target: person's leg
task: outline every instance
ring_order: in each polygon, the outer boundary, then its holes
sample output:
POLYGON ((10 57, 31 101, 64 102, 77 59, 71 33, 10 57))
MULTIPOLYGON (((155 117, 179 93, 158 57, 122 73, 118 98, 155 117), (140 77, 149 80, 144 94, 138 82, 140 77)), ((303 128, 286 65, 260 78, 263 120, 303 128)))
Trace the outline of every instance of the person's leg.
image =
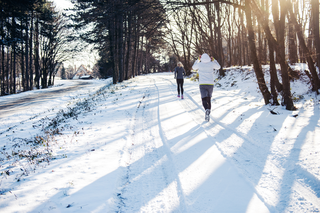
POLYGON ((205 110, 205 120, 209 122, 210 120, 211 104, 210 102, 211 98, 209 97, 206 97, 202 98, 202 100, 203 106, 205 110))
POLYGON ((201 85, 199 86, 202 102, 202 104, 205 110, 206 110, 208 106, 207 107, 207 102, 206 97, 208 96, 207 89, 206 91, 205 85, 201 85))
POLYGON ((211 103, 211 99, 213 88, 213 86, 211 85, 200 85, 200 89, 202 101, 203 106, 205 110, 205 120, 209 122, 210 121, 211 103))
POLYGON ((207 101, 206 99, 207 103, 208 109, 211 110, 211 97, 206 97, 207 101))
POLYGON ((179 83, 179 79, 176 79, 177 85, 178 98, 179 96, 180 98, 180 90, 179 83))
POLYGON ((184 92, 183 86, 184 82, 184 79, 181 79, 181 92, 182 96, 184 92))
POLYGON ((204 97, 206 98, 202 98, 202 104, 205 110, 210 109, 209 107, 208 98, 209 97, 204 97))
POLYGON ((208 106, 208 108, 211 112, 211 99, 213 91, 213 85, 208 85, 207 87, 208 95, 207 100, 208 106))

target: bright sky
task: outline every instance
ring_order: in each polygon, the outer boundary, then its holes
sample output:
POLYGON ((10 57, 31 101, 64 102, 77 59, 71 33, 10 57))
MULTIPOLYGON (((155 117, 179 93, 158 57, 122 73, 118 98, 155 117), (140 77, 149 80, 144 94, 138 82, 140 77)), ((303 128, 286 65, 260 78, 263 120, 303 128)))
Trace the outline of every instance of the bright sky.
POLYGON ((57 7, 57 9, 61 10, 72 7, 72 4, 70 0, 53 0, 53 1, 57 7))
MULTIPOLYGON (((86 66, 88 68, 92 68, 96 62, 98 56, 97 52, 89 52, 91 50, 88 50, 88 52, 84 52, 79 53, 77 58, 76 59, 72 59, 64 62, 64 67, 66 68, 71 65, 73 68, 74 66, 78 67, 82 65, 86 66)), ((60 9, 61 13, 64 9, 72 8, 73 7, 73 3, 72 5, 71 0, 53 0, 53 1, 59 11, 60 9)))

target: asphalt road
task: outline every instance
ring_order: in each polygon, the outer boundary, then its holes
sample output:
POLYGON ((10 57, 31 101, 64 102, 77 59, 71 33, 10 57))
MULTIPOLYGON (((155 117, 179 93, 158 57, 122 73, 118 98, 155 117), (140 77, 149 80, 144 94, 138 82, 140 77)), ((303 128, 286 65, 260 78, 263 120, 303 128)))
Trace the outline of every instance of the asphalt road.
POLYGON ((28 96, 25 96, 21 98, 17 98, 3 102, 0 102, 0 118, 7 117, 5 116, 11 115, 22 110, 26 110, 34 105, 37 105, 44 102, 52 101, 56 98, 66 95, 71 92, 85 87, 90 84, 92 83, 88 81, 77 81, 76 84, 69 87, 64 87, 60 89, 51 90, 49 89, 44 89, 39 93, 33 93, 28 96))

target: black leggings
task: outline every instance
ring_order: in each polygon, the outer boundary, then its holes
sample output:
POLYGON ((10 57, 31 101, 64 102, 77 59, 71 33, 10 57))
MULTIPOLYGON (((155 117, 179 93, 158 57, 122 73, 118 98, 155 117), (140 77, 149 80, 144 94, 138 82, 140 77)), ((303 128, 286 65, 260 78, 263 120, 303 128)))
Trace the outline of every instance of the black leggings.
POLYGON ((180 93, 180 89, 181 91, 182 96, 184 91, 183 88, 184 79, 176 79, 177 83, 177 89, 179 95, 180 93))
POLYGON ((206 98, 202 98, 202 103, 205 110, 207 109, 211 110, 211 97, 204 97, 206 98))

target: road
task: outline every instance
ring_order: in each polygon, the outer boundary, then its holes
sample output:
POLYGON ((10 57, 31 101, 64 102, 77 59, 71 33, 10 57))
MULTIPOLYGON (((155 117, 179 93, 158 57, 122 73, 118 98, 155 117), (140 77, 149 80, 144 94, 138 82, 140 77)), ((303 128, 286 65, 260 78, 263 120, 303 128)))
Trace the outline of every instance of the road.
POLYGON ((60 88, 58 87, 40 90, 38 91, 40 92, 32 93, 27 96, 18 97, 18 95, 15 99, 14 94, 11 99, 7 99, 7 100, 0 103, 0 119, 2 119, 6 117, 22 111, 27 110, 33 107, 34 106, 38 106, 42 104, 47 102, 52 101, 63 96, 67 95, 71 92, 84 88, 91 84, 91 82, 89 81, 75 81, 75 83, 74 84, 67 87, 60 88))

